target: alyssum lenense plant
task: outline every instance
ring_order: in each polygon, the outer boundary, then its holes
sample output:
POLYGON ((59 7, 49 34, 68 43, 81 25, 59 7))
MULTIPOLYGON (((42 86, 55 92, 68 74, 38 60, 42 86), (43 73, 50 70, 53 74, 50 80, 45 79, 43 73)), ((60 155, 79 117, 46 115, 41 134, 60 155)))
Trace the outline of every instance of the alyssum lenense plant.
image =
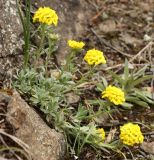
POLYGON ((78 42, 74 40, 68 40, 68 41, 67 43, 70 48, 70 52, 67 56, 66 58, 66 62, 63 67, 63 70, 70 72, 75 73, 77 69, 76 68, 74 65, 74 59, 76 56, 76 54, 79 54, 82 50, 83 52, 83 48, 85 45, 85 43, 81 41, 82 42, 78 42))
MULTIPOLYGON (((51 123, 57 130, 62 132, 66 135, 66 139, 70 142, 70 147, 71 152, 79 155, 83 148, 85 144, 89 144, 93 146, 93 147, 102 148, 106 147, 111 148, 115 148, 111 145, 105 144, 103 143, 104 139, 101 138, 104 132, 98 133, 97 129, 95 124, 91 125, 90 120, 85 126, 80 123, 87 117, 90 114, 79 108, 78 112, 72 108, 68 102, 65 94, 66 90, 73 91, 76 86, 73 80, 72 68, 71 67, 76 53, 77 53, 86 45, 82 42, 78 42, 73 40, 68 40, 68 46, 70 47, 71 53, 68 57, 66 61, 66 65, 59 69, 54 72, 57 74, 53 74, 53 70, 51 70, 51 74, 46 74, 48 67, 47 69, 48 58, 45 64, 41 66, 31 64, 31 68, 26 65, 24 69, 19 72, 17 76, 17 81, 13 84, 19 91, 22 94, 35 106, 39 106, 41 111, 45 113, 47 121, 51 123), (74 139, 73 144, 71 139, 70 141, 70 137, 74 139), (70 117, 71 121, 67 118, 70 117), (85 115, 83 117, 79 115, 85 115)), ((47 55, 51 53, 56 44, 50 36, 54 35, 52 28, 52 25, 57 25, 58 21, 58 17, 55 11, 47 7, 37 9, 33 17, 33 22, 39 22, 40 24, 38 28, 34 34, 40 33, 41 37, 40 45, 33 55, 34 61, 38 61, 42 54, 46 53, 47 55), (50 48, 45 48, 45 39, 49 47, 50 48)), ((91 65, 92 64, 96 65, 102 63, 106 62, 101 52, 95 49, 88 52, 87 52, 85 60, 91 65), (91 57, 89 52, 93 55, 91 57)), ((26 63, 28 63, 25 55, 24 59, 26 63)), ((84 82, 85 78, 82 82, 84 82)), ((100 130, 103 131, 103 129, 100 130)))
MULTIPOLYGON (((13 86, 18 89, 20 93, 24 95, 30 103, 36 107, 39 107, 40 109, 46 116, 47 121, 59 131, 64 133, 65 136, 68 143, 68 146, 72 154, 79 155, 82 151, 83 147, 87 144, 91 145, 95 150, 99 149, 103 150, 107 149, 111 149, 116 151, 116 145, 111 142, 110 144, 104 143, 105 137, 105 132, 103 128, 98 126, 95 120, 96 117, 103 112, 103 107, 97 112, 94 112, 91 106, 88 110, 83 102, 77 102, 77 108, 72 107, 72 106, 68 101, 66 94, 73 92, 78 93, 78 85, 87 81, 88 78, 92 78, 94 74, 94 70, 97 65, 106 63, 105 57, 101 51, 94 49, 87 51, 84 57, 84 59, 88 64, 92 70, 91 70, 84 74, 82 78, 77 81, 74 80, 73 76, 74 68, 72 69, 74 57, 82 50, 85 44, 83 42, 79 42, 72 40, 68 41, 71 52, 66 61, 65 65, 55 70, 48 69, 48 63, 49 59, 47 58, 45 64, 44 62, 42 66, 38 66, 35 64, 30 67, 27 66, 28 61, 26 55, 24 58, 25 64, 25 68, 18 73, 16 80, 13 86), (51 74, 46 74, 48 72, 51 74)), ((41 38, 40 45, 34 54, 34 63, 37 59, 39 61, 40 56, 45 53, 47 57, 52 55, 52 53, 56 44, 56 40, 52 38, 54 34, 52 27, 57 25, 58 21, 58 17, 55 11, 48 7, 44 7, 37 10, 33 17, 33 22, 37 22, 40 23, 38 29, 35 34, 39 32, 41 34, 41 38), (48 45, 48 48, 45 48, 45 40, 48 45)), ((102 78, 106 85, 105 88, 103 83, 98 85, 98 90, 102 85, 105 89, 101 89, 102 93, 103 102, 103 106, 112 107, 112 105, 123 105, 127 98, 125 92, 125 88, 126 83, 122 83, 114 82, 115 86, 107 87, 107 81, 105 81, 105 78, 102 78)), ((125 74, 128 73, 127 68, 125 68, 125 74)), ((118 77, 113 74, 113 76, 118 77)))
POLYGON ((36 57, 35 61, 38 61, 39 57, 43 54, 45 53, 46 55, 46 60, 45 64, 47 68, 48 62, 48 61, 51 55, 57 48, 56 44, 59 37, 58 36, 58 35, 53 33, 53 25, 56 26, 57 26, 58 22, 58 17, 55 11, 51 9, 48 7, 39 8, 33 17, 33 22, 39 22, 40 24, 36 31, 31 35, 30 34, 31 24, 30 19, 31 21, 31 0, 26 0, 25 3, 25 17, 23 14, 21 10, 20 5, 18 0, 16 0, 16 3, 18 11, 22 25, 23 29, 24 43, 24 68, 28 67, 29 59, 33 57, 30 57, 30 38, 34 36, 35 34, 39 32, 40 36, 40 44, 38 48, 33 55, 34 56, 36 57), (45 42, 46 39, 48 46, 48 48, 44 48, 45 42))
MULTIPOLYGON (((48 7, 40 7, 35 13, 33 17, 33 22, 36 23, 36 22, 40 23, 37 30, 36 29, 35 35, 38 31, 40 35, 40 44, 38 48, 34 53, 34 58, 37 64, 41 55, 44 54, 46 55, 45 65, 46 71, 48 67, 48 62, 49 62, 51 55, 52 57, 53 52, 55 52, 57 48, 57 44, 56 46, 59 37, 58 36, 58 35, 53 32, 53 26, 55 26, 56 27, 58 23, 58 16, 54 10, 48 7), (48 47, 45 48, 45 41, 48 46, 48 47)), ((37 67, 36 65, 35 68, 37 67)))
MULTIPOLYGON (((68 143, 68 147, 72 154, 79 155, 84 145, 89 144, 94 148, 98 148, 104 150, 104 148, 116 149, 114 145, 110 144, 105 144, 104 139, 100 140, 100 136, 97 132, 97 127, 95 123, 91 123, 92 119, 90 115, 92 111, 88 110, 81 104, 79 106, 77 110, 75 108, 71 107, 69 103, 64 92, 70 87, 74 86, 74 82, 72 80, 72 75, 67 72, 57 76, 52 76, 47 78, 43 69, 44 68, 40 69, 39 73, 34 69, 29 69, 23 70, 19 73, 17 79, 19 80, 14 83, 14 86, 25 96, 30 97, 29 101, 35 106, 39 106, 41 111, 46 114, 46 120, 56 128, 56 129, 64 134, 68 143), (82 122, 86 120, 88 124, 83 125, 82 122)), ((95 116, 94 114, 93 112, 93 116, 95 116)))
MULTIPOLYGON (((110 71, 108 71, 110 75, 111 75, 113 80, 112 84, 116 86, 119 86, 123 92, 125 96, 125 101, 122 101, 124 102, 120 104, 121 106, 127 109, 129 109, 135 105, 145 107, 151 107, 148 105, 153 105, 154 103, 154 102, 152 99, 152 94, 149 93, 149 92, 141 90, 137 86, 141 85, 144 81, 154 78, 154 76, 152 75, 145 75, 145 71, 147 67, 148 66, 146 66, 142 68, 137 71, 136 70, 130 71, 129 69, 128 62, 126 59, 124 66, 124 72, 121 74, 115 74, 114 72, 110 71)), ((97 90, 99 91, 103 91, 108 87, 108 83, 106 79, 103 76, 102 78, 102 82, 97 84, 97 90)), ((116 105, 118 104, 114 104, 109 102, 109 105, 116 105)))

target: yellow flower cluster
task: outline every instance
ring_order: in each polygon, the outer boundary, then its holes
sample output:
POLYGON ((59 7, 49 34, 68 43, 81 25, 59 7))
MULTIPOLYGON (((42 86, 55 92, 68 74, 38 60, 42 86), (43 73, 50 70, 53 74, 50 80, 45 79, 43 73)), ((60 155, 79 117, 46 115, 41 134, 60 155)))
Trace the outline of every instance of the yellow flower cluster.
POLYGON ((142 143, 144 139, 144 136, 143 136, 139 126, 136 124, 128 123, 120 127, 120 139, 123 143, 124 144, 131 146, 135 145, 136 144, 142 143))
POLYGON ((39 22, 45 24, 50 25, 54 24, 53 25, 57 26, 58 22, 58 17, 54 9, 53 11, 51 8, 47 7, 42 7, 44 8, 40 7, 35 13, 33 17, 33 22, 39 22))
POLYGON ((119 105, 125 102, 125 97, 124 93, 121 89, 114 86, 109 85, 106 89, 106 90, 102 92, 102 98, 107 98, 113 103, 116 105, 119 105))
POLYGON ((106 62, 105 58, 103 54, 104 53, 100 51, 95 49, 92 49, 88 51, 87 52, 84 58, 84 60, 90 65, 97 65, 102 63, 103 64, 107 63, 106 62))
POLYGON ((83 42, 78 42, 73 40, 69 40, 68 42, 68 46, 72 48, 73 49, 82 49, 85 45, 85 43, 83 42))
POLYGON ((103 142, 105 139, 105 132, 103 128, 99 128, 98 130, 97 128, 97 133, 103 142))

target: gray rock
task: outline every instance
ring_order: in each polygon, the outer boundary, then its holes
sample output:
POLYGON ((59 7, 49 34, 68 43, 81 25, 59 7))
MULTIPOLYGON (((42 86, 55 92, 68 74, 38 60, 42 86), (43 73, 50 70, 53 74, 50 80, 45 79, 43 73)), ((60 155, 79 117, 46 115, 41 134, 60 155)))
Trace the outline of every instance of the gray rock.
POLYGON ((14 0, 4 0, 0 1, 0 13, 1 17, 0 22, 0 39, 1 43, 0 48, 0 52, 1 56, 5 57, 11 54, 13 55, 17 54, 17 50, 21 50, 22 48, 22 40, 20 37, 22 36, 20 36, 22 32, 22 28, 21 26, 19 17, 17 12, 16 1, 14 0))
MULTIPOLYGON (((10 78, 11 79, 13 72, 12 74, 13 70, 17 67, 16 66, 23 64, 21 63, 22 55, 22 51, 23 39, 21 35, 22 35, 22 28, 19 17, 17 12, 16 1, 14 0, 1 0, 0 3, 0 16, 1 14, 0 23, 0 73, 2 73, 4 71, 9 73, 7 74, 10 78)), ((5 85, 8 86, 9 86, 11 82, 6 82, 5 85)), ((0 81, 5 74, 3 75, 0 74, 0 81)), ((4 81, 7 79, 8 80, 9 79, 7 76, 4 81)))
POLYGON ((7 119, 17 130, 15 135, 24 142, 30 147, 30 150, 33 155, 33 159, 36 160, 58 160, 63 159, 65 151, 65 143, 63 135, 57 132, 46 125, 46 124, 33 109, 34 108, 29 107, 27 103, 21 98, 19 94, 15 91, 13 94, 11 99, 8 105, 8 108, 7 119))

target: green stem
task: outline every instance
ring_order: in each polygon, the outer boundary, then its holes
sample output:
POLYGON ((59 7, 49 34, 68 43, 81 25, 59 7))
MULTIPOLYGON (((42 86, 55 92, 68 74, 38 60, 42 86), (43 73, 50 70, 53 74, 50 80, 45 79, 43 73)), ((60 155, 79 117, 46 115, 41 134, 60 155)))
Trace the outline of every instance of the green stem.
POLYGON ((75 83, 75 84, 70 87, 72 88, 70 88, 67 90, 66 90, 63 92, 64 94, 70 92, 72 89, 73 91, 73 87, 74 88, 81 84, 88 79, 90 79, 92 77, 94 69, 94 66, 90 66, 89 70, 85 75, 84 73, 79 81, 76 82, 78 83, 75 83))
POLYGON ((51 43, 53 43, 49 37, 48 38, 48 42, 49 46, 48 51, 46 57, 45 63, 46 73, 48 68, 48 63, 51 56, 50 56, 52 52, 51 51, 52 47, 54 47, 54 44, 51 43))
POLYGON ((20 9, 18 0, 16 0, 16 4, 19 15, 22 25, 23 29, 24 41, 24 68, 26 68, 28 64, 29 58, 29 53, 30 37, 30 12, 31 0, 27 0, 26 3, 26 16, 25 18, 23 17, 21 9, 20 9))
POLYGON ((41 50, 43 49, 44 45, 45 35, 45 31, 46 27, 44 23, 41 27, 41 39, 39 47, 37 51, 36 52, 36 60, 37 62, 40 56, 41 50))
POLYGON ((66 71, 71 71, 70 65, 71 66, 70 64, 72 63, 75 51, 72 50, 70 54, 67 56, 66 63, 65 67, 66 71))
MULTIPOLYGON (((75 147, 78 139, 79 140, 81 139, 79 138, 80 136, 80 129, 76 136, 73 146, 73 151, 75 151, 75 147)), ((79 144, 79 141, 78 140, 78 144, 79 144)))
POLYGON ((94 66, 89 66, 89 68, 88 72, 84 73, 86 74, 83 74, 81 78, 78 82, 80 82, 88 80, 93 76, 94 68, 94 66))
POLYGON ((82 152, 81 151, 88 139, 91 134, 90 130, 87 136, 86 136, 81 146, 78 150, 78 151, 77 155, 80 156, 78 155, 82 152))

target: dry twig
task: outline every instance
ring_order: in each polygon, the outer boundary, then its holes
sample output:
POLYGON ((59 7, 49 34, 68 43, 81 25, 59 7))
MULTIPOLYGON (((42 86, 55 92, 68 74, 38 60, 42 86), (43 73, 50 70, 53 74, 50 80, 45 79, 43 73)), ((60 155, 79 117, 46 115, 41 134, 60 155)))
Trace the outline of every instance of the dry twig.
POLYGON ((128 57, 129 58, 133 56, 130 55, 125 53, 114 47, 108 43, 104 40, 98 35, 97 34, 93 28, 91 28, 91 30, 93 33, 98 39, 102 45, 104 44, 109 47, 111 48, 122 55, 128 57))
POLYGON ((148 49, 151 47, 152 47, 152 46, 154 43, 154 42, 151 41, 142 49, 133 57, 129 60, 129 62, 133 62, 134 60, 140 56, 142 55, 140 54, 142 54, 148 49))
MULTIPOLYGON (((25 152, 27 154, 24 154, 28 160, 32 160, 31 156, 32 154, 30 151, 30 150, 29 146, 19 139, 18 138, 7 133, 2 129, 0 129, 0 134, 8 137, 18 144, 25 152)), ((10 148, 11 150, 11 147, 10 148)))

